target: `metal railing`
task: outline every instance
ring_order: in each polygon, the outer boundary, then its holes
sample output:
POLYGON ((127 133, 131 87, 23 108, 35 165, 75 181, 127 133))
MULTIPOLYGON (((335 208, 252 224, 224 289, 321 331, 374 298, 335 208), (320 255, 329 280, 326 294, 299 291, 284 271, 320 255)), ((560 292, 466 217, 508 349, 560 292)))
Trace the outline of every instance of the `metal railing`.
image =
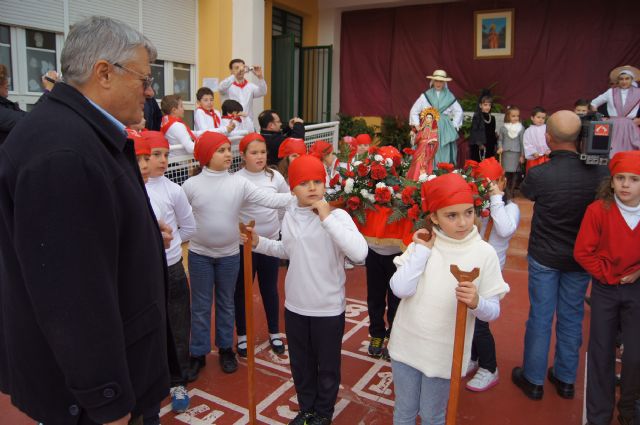
MULTIPOLYGON (((324 140, 332 143, 334 147, 334 151, 337 151, 339 138, 339 121, 330 122, 310 125, 305 126, 305 143, 308 149, 316 140, 324 140)), ((172 157, 165 176, 177 184, 181 185, 187 180, 194 170, 199 165, 191 153, 183 155, 172 157)), ((242 138, 241 136, 230 137, 233 158, 230 171, 235 173, 240 167, 241 163, 241 159, 239 151, 239 143, 242 138)), ((171 150, 183 150, 182 146, 172 145, 171 150)))

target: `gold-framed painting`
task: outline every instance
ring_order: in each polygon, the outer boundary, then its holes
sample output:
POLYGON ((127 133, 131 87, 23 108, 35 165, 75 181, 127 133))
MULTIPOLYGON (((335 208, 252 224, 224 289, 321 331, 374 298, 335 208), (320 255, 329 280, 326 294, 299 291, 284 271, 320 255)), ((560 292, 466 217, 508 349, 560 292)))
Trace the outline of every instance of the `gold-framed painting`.
POLYGON ((474 11, 474 59, 489 59, 512 58, 514 49, 514 9, 503 9, 499 10, 474 11))

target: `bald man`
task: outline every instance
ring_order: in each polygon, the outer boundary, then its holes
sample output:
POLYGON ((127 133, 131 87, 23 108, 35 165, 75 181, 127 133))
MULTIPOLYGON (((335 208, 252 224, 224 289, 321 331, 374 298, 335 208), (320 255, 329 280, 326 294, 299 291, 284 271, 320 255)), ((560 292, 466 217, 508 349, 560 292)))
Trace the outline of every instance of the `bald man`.
POLYGON ((594 199, 597 187, 608 174, 607 167, 588 165, 579 160, 576 143, 581 127, 580 118, 571 111, 563 110, 553 114, 547 122, 546 140, 551 152, 549 161, 530 170, 521 186, 523 195, 535 202, 528 251, 528 259, 530 310, 526 326, 523 366, 514 368, 512 372, 512 380, 530 399, 542 400, 545 374, 562 398, 574 398, 574 387, 582 338, 583 302, 590 277, 573 258, 574 244, 585 209, 594 199), (557 314, 555 355, 552 366, 547 371, 553 316, 557 314))

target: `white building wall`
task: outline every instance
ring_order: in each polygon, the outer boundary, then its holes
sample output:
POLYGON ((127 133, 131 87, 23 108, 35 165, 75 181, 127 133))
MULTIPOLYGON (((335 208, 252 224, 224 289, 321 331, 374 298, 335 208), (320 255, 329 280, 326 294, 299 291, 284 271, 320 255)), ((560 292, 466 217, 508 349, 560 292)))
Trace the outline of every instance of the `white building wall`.
POLYGON ((320 9, 319 16, 318 45, 333 45, 332 70, 331 105, 332 116, 331 119, 335 118, 336 114, 340 112, 340 52, 341 18, 342 10, 333 8, 331 9, 320 9))

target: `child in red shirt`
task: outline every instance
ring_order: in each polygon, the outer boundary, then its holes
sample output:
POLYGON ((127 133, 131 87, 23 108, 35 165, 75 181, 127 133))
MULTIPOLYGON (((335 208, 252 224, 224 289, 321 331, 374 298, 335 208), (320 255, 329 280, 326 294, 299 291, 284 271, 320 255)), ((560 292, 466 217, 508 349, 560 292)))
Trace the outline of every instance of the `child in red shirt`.
POLYGON ((633 423, 634 403, 640 393, 640 339, 637 334, 640 321, 640 199, 640 151, 618 152, 609 163, 611 178, 603 188, 598 199, 589 206, 584 217, 575 243, 574 256, 577 262, 592 275, 590 339, 587 373, 587 420, 594 424, 607 424, 611 422, 615 399, 615 340, 618 328, 622 330, 624 349, 622 360, 621 396, 618 405, 620 423, 633 423))

